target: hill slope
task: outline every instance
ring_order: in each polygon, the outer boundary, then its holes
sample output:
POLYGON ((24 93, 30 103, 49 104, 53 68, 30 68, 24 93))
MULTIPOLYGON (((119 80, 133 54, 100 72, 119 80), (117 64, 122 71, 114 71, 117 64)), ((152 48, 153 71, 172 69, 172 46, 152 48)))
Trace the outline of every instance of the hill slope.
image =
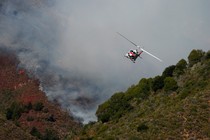
POLYGON ((0 53, 0 102, 1 100, 0 109, 0 139, 38 139, 63 139, 67 137, 71 138, 73 134, 77 133, 80 130, 81 126, 80 124, 74 121, 72 117, 70 117, 68 113, 64 111, 59 107, 53 104, 48 101, 45 95, 39 88, 39 81, 33 78, 29 78, 24 69, 17 69, 18 63, 17 58, 10 52, 1 50, 0 53))
POLYGON ((144 78, 136 85, 131 86, 126 92, 114 94, 110 99, 101 105, 99 107, 96 113, 99 121, 97 122, 91 123, 85 126, 83 131, 80 136, 81 139, 128 139, 132 140, 147 139, 210 139, 210 64, 210 50, 206 53, 200 50, 193 50, 188 57, 188 63, 183 59, 181 60, 175 65, 170 66, 165 69, 161 76, 157 76, 153 78, 146 79, 144 78))

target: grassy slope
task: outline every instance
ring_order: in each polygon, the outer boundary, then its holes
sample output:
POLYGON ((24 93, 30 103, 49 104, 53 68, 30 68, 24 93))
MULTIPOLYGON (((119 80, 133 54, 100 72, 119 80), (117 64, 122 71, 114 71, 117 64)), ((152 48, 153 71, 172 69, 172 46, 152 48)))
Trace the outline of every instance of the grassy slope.
POLYGON ((87 133, 93 132, 95 133, 94 137, 102 139, 108 137, 123 139, 132 139, 136 138, 143 139, 164 139, 169 138, 180 139, 193 137, 200 138, 210 138, 210 131, 208 119, 210 115, 209 112, 208 103, 206 98, 210 99, 210 91, 206 91, 204 92, 200 92, 180 101, 177 96, 167 96, 161 95, 151 96, 148 100, 136 105, 134 110, 121 118, 117 121, 113 121, 106 123, 97 123, 89 129, 87 133))
POLYGON ((187 139, 191 138, 200 139, 210 139, 210 72, 210 61, 209 59, 201 63, 200 62, 196 64, 192 67, 185 70, 185 74, 176 79, 178 83, 179 87, 176 91, 168 93, 163 90, 160 90, 155 93, 151 94, 147 99, 141 100, 137 98, 133 98, 130 102, 134 108, 118 119, 112 120, 105 123, 99 122, 87 125, 84 130, 81 134, 80 139, 88 139, 86 138, 94 139, 128 139, 132 140, 145 139, 187 139))

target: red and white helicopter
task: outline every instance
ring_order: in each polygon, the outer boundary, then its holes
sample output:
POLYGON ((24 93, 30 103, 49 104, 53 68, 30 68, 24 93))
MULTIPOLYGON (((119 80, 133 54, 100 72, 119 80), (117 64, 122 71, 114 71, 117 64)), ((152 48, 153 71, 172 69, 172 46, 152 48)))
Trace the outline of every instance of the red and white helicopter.
POLYGON ((119 35, 131 43, 137 47, 137 49, 130 50, 129 52, 125 54, 125 57, 129 59, 130 59, 134 64, 136 60, 139 56, 141 59, 141 56, 140 55, 144 52, 148 54, 161 62, 163 61, 159 58, 150 53, 134 43, 134 42, 131 41, 127 38, 118 32, 117 32, 119 35))

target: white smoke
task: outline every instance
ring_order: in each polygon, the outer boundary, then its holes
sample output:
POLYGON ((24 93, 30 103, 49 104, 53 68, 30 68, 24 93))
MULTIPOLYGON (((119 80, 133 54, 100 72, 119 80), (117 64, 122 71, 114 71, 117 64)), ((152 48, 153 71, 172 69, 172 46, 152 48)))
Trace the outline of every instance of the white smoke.
POLYGON ((59 11, 54 3, 49 4, 48 1, 28 1, 5 1, 1 2, 0 27, 1 33, 0 37, 1 37, 0 43, 2 48, 10 49, 16 52, 20 60, 20 67, 24 67, 31 73, 41 80, 40 88, 43 89, 50 100, 60 103, 62 107, 70 111, 74 116, 82 119, 84 123, 91 121, 96 120, 95 113, 98 104, 99 104, 110 96, 115 90, 119 89, 118 79, 112 80, 109 78, 115 78, 111 70, 113 68, 115 61, 113 57, 114 53, 109 53, 107 56, 108 50, 105 48, 100 48, 97 43, 90 43, 99 41, 95 38, 93 38, 89 35, 85 36, 85 32, 78 36, 76 39, 69 34, 71 28, 68 24, 70 19, 63 13, 59 11), (89 43, 79 39, 80 38, 86 38, 89 43), (110 61, 105 62, 106 58, 110 61))

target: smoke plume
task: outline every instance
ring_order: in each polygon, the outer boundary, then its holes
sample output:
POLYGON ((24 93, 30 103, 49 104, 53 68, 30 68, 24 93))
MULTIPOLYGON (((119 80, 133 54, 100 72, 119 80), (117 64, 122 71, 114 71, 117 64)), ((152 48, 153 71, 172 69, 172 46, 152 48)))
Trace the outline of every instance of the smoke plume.
POLYGON ((101 44, 110 45, 107 40, 101 40, 99 41, 97 36, 90 36, 88 32, 94 32, 92 24, 88 30, 88 25, 86 25, 87 29, 73 29, 70 24, 79 24, 72 21, 73 19, 69 18, 65 11, 58 11, 62 9, 57 1, 43 0, 24 0, 8 1, 0 1, 0 47, 15 51, 20 61, 19 67, 23 67, 31 74, 35 76, 40 80, 42 88, 45 92, 49 100, 58 102, 63 108, 68 110, 76 117, 81 119, 85 123, 96 120, 95 113, 98 104, 99 104, 110 96, 114 91, 119 89, 118 79, 115 79, 121 75, 116 75, 117 70, 117 66, 113 66, 113 62, 118 65, 114 59, 114 54, 104 46, 100 47, 101 44), (109 70, 115 68, 115 73, 109 70), (82 42, 79 38, 83 38, 82 42))

